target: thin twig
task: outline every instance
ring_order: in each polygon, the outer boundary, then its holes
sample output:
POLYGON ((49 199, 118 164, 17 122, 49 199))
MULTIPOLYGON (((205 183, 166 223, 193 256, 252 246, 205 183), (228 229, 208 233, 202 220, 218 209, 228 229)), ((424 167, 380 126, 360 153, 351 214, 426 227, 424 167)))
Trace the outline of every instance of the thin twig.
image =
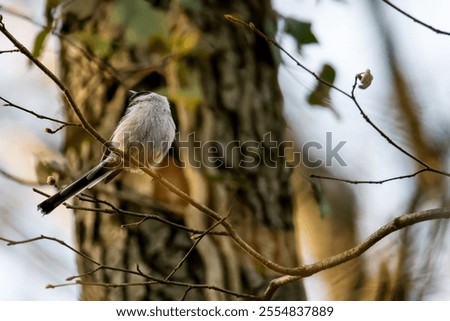
POLYGON ((56 242, 62 245, 75 253, 80 256, 94 264, 99 265, 101 265, 88 256, 72 247, 62 240, 53 237, 49 237, 44 235, 39 235, 41 236, 20 241, 16 241, 1 237, 0 236, 0 240, 6 242, 8 247, 9 246, 19 245, 22 244, 29 243, 41 240, 47 240, 51 241, 56 242))
MULTIPOLYGON (((183 225, 178 224, 156 215, 129 211, 118 208, 109 202, 102 200, 86 194, 76 196, 81 200, 96 203, 102 203, 111 207, 111 209, 101 208, 96 208, 77 206, 72 205, 66 202, 62 203, 67 209, 80 210, 90 212, 94 212, 107 214, 114 215, 125 215, 133 217, 141 218, 141 220, 155 220, 173 227, 193 234, 194 235, 201 235, 206 231, 202 230, 193 229, 183 225)), ((211 231, 207 233, 210 235, 223 236, 230 235, 225 231, 211 231)), ((44 196, 49 197, 50 195, 36 188, 31 189, 37 193, 44 196)), ((120 227, 126 227, 129 225, 135 225, 138 223, 132 223, 130 224, 123 225, 120 227)))
POLYGON ((352 260, 360 256, 377 243, 389 235, 408 226, 427 221, 441 219, 450 219, 450 207, 426 210, 400 216, 392 220, 377 230, 363 241, 351 249, 309 265, 305 265, 293 269, 292 272, 279 278, 272 280, 266 290, 263 296, 263 300, 269 300, 280 286, 334 267, 352 260))
MULTIPOLYGON (((72 95, 68 89, 48 68, 32 55, 32 53, 23 46, 6 28, 4 24, 1 20, 3 18, 0 14, 0 32, 4 34, 15 46, 52 80, 60 89, 63 93, 70 107, 78 117, 84 129, 100 142, 106 146, 110 145, 89 123, 77 105, 72 95)), ((217 222, 223 220, 219 214, 208 207, 194 200, 187 194, 163 178, 152 169, 144 167, 132 158, 132 163, 137 166, 163 186, 217 222)), ((287 268, 269 260, 259 253, 240 237, 229 222, 225 220, 221 223, 235 243, 249 255, 268 268, 281 273, 285 272, 287 268)), ((110 146, 110 151, 114 152, 123 158, 123 152, 119 149, 110 146)))
POLYGON ((214 229, 224 221, 227 217, 224 217, 222 220, 217 222, 210 227, 206 230, 200 235, 198 237, 195 241, 194 243, 184 256, 177 265, 169 274, 165 279, 168 280, 176 273, 176 271, 180 269, 183 264, 184 263, 195 248, 203 238, 205 236, 209 234, 214 229))
POLYGON ((425 172, 430 171, 430 169, 424 168, 422 169, 417 171, 411 174, 393 177, 381 180, 352 180, 341 178, 334 177, 330 176, 323 176, 314 174, 310 175, 311 178, 315 178, 325 180, 330 180, 342 182, 352 184, 381 184, 392 181, 397 180, 412 178, 416 176, 421 173, 425 172))
POLYGON ((361 114, 364 120, 382 136, 387 142, 393 146, 398 150, 421 165, 428 169, 432 168, 427 164, 416 157, 398 145, 373 122, 364 111, 358 102, 355 95, 355 89, 358 81, 358 77, 356 76, 355 75, 354 83, 352 87, 351 93, 351 97, 350 97, 361 114))
POLYGON ((81 278, 92 275, 93 274, 102 269, 103 269, 103 265, 99 265, 99 266, 92 270, 88 272, 82 274, 76 275, 71 276, 66 278, 66 281, 72 281, 72 280, 81 278))
POLYGON ((304 265, 298 268, 294 268, 291 273, 287 273, 285 274, 296 275, 304 277, 312 275, 323 270, 331 268, 349 261, 361 255, 378 242, 390 234, 411 225, 427 221, 441 219, 450 219, 450 207, 445 207, 443 208, 439 208, 426 210, 400 216, 392 220, 377 230, 363 241, 351 249, 309 265, 304 265))
MULTIPOLYGON (((61 124, 65 127, 66 126, 73 126, 82 127, 82 125, 77 123, 63 121, 43 115, 37 113, 29 109, 20 106, 12 102, 1 96, 0 95, 0 99, 4 102, 3 106, 8 107, 10 107, 18 109, 32 115, 39 119, 43 119, 52 121, 61 124)), ((55 131, 55 132, 59 130, 59 129, 55 131)))
POLYGON ((30 186, 35 186, 40 184, 36 181, 33 181, 23 178, 16 176, 5 171, 1 169, 0 170, 0 175, 4 176, 6 178, 16 182, 20 184, 30 186))
POLYGON ((89 272, 75 276, 69 277, 68 280, 72 280, 76 278, 93 274, 101 270, 109 270, 132 274, 134 274, 148 279, 151 281, 133 283, 111 284, 106 283, 84 282, 78 279, 76 283, 52 284, 47 285, 46 288, 54 288, 78 284, 95 286, 116 287, 136 286, 140 285, 161 284, 204 289, 209 289, 239 297, 249 299, 257 299, 257 297, 253 295, 245 294, 229 290, 212 285, 206 284, 193 284, 166 280, 154 277, 144 273, 137 267, 137 271, 105 265, 95 260, 72 247, 62 240, 57 238, 40 235, 40 236, 19 241, 16 241, 2 237, 0 237, 0 241, 6 242, 8 246, 12 246, 35 242, 41 240, 46 240, 58 243, 62 245, 75 253, 85 259, 97 266, 96 268, 89 272))
POLYGON ((45 288, 48 289, 54 289, 56 288, 70 286, 76 285, 79 283, 73 282, 75 283, 71 283, 57 284, 55 285, 51 284, 47 284, 45 288))
MULTIPOLYGON (((47 127, 46 129, 45 127, 45 131, 50 134, 54 134, 66 127, 69 126, 73 126, 69 124, 64 124, 60 126, 54 130, 51 129, 47 127)), ((82 127, 80 124, 75 124, 75 126, 82 127)))
POLYGON ((21 52, 17 49, 14 49, 10 50, 6 50, 0 51, 0 54, 8 53, 12 53, 21 52))
MULTIPOLYGON (((39 60, 20 42, 8 31, 4 24, 4 22, 0 22, 0 32, 4 34, 16 47, 23 54, 46 75, 54 82, 64 95, 70 107, 74 112, 77 116, 80 121, 83 128, 97 140, 102 144, 106 144, 107 142, 92 126, 85 117, 77 105, 71 93, 68 88, 64 85, 62 81, 39 60)), ((1 20, 3 18, 1 14, 0 16, 1 20)))
POLYGON ((241 298, 249 300, 257 300, 261 299, 257 296, 229 290, 219 287, 213 285, 205 284, 194 284, 182 282, 170 281, 166 281, 162 279, 152 278, 153 280, 141 282, 117 283, 90 282, 78 280, 76 283, 80 285, 95 286, 110 288, 115 288, 135 286, 146 286, 150 285, 161 284, 181 287, 185 287, 189 289, 207 289, 212 290, 234 296, 238 298, 241 298))
MULTIPOLYGON (((309 276, 352 260, 361 255, 378 242, 390 234, 406 227, 422 222, 440 219, 450 219, 450 207, 444 208, 432 209, 399 216, 380 228, 359 244, 352 248, 344 252, 308 265, 303 265, 299 267, 287 268, 282 272, 286 276, 280 280, 275 279, 270 283, 265 292, 263 299, 270 299, 278 287, 287 283, 309 276)), ((59 243, 77 254, 97 266, 92 272, 85 273, 84 275, 95 273, 99 270, 104 269, 116 271, 138 275, 161 284, 173 285, 185 287, 206 288, 241 297, 255 299, 262 299, 260 297, 239 293, 213 286, 204 284, 191 284, 180 282, 166 280, 153 277, 141 271, 137 265, 136 271, 104 265, 75 249, 63 241, 56 238, 41 235, 41 236, 20 241, 14 241, 0 236, 0 240, 6 242, 10 246, 34 242, 40 240, 48 240, 59 243)), ((114 287, 150 284, 149 282, 130 283, 122 284, 92 283, 85 283, 80 280, 79 284, 114 287)), ((49 285, 49 287, 56 287, 60 285, 49 285)))
POLYGON ((334 89, 344 95, 350 98, 350 95, 346 92, 323 79, 321 77, 304 65, 285 49, 275 40, 271 38, 266 35, 261 31, 252 23, 248 23, 240 19, 236 18, 231 15, 225 15, 224 17, 231 22, 237 24, 241 24, 249 28, 259 36, 269 43, 270 43, 276 47, 285 54, 301 68, 306 72, 313 76, 317 81, 329 87, 334 89))
MULTIPOLYGON (((104 60, 95 55, 91 53, 73 39, 62 34, 55 30, 56 29, 52 26, 50 30, 51 34, 61 40, 65 42, 82 53, 89 61, 93 61, 98 65, 99 69, 107 72, 111 77, 122 85, 126 86, 124 80, 119 76, 119 72, 113 67, 104 60)), ((41 28, 48 28, 48 26, 40 23, 35 20, 31 17, 26 15, 11 8, 0 5, 0 10, 1 10, 9 14, 25 20, 34 25, 41 28)))
MULTIPOLYGON (((86 208, 87 207, 82 208, 75 206, 68 206, 72 209, 85 210, 96 212, 103 212, 109 214, 123 215, 132 217, 141 218, 138 222, 126 224, 121 225, 121 227, 127 227, 135 225, 139 225, 148 220, 155 220, 181 230, 183 230, 191 233, 194 235, 202 235, 207 231, 201 230, 193 229, 183 225, 175 223, 160 216, 154 214, 150 214, 130 211, 121 209, 117 207, 111 203, 107 201, 99 199, 90 195, 82 194, 78 199, 90 202, 103 204, 108 206, 112 209, 86 208)), ((209 231, 207 234, 211 235, 226 236, 229 234, 224 231, 209 231)))
MULTIPOLYGON (((402 153, 424 167, 428 171, 450 177, 450 173, 431 167, 423 161, 418 158, 407 151, 396 143, 373 122, 364 111, 357 100, 355 94, 355 90, 359 76, 355 76, 355 80, 350 94, 345 91, 322 79, 307 67, 299 62, 295 57, 286 50, 277 42, 266 35, 256 27, 253 23, 249 23, 229 15, 225 15, 225 18, 233 23, 243 25, 249 28, 267 42, 272 44, 285 54, 300 67, 315 78, 319 82, 329 87, 334 89, 346 97, 352 100, 366 122, 373 128, 390 144, 402 153)), ((392 179, 386 180, 391 182, 392 179)))
POLYGON ((383 2, 391 7, 403 15, 407 17, 416 23, 417 23, 429 29, 438 34, 442 34, 445 35, 450 36, 450 32, 441 30, 434 27, 420 20, 409 14, 392 3, 390 1, 386 0, 382 0, 383 2))

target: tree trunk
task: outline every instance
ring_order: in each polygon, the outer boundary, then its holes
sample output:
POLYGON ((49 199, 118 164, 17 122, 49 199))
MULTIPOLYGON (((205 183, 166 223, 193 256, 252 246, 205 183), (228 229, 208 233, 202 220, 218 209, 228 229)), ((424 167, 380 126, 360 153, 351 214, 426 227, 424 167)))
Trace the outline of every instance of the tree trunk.
MULTIPOLYGON (((128 89, 157 91, 168 96, 173 103, 179 135, 171 152, 169 165, 159 170, 160 174, 195 199, 228 219, 243 239, 272 261, 289 266, 299 265, 292 221, 292 190, 289 170, 283 164, 284 154, 276 143, 285 140, 286 125, 282 111, 282 99, 277 80, 278 58, 266 42, 253 33, 229 22, 223 16, 230 13, 246 21, 250 21, 266 33, 273 35, 276 30, 276 20, 269 1, 200 1, 194 4, 172 1, 80 1, 64 5, 62 33, 71 41, 63 41, 61 49, 62 78, 92 125, 105 137, 109 137, 124 111, 128 89), (198 165, 194 160, 203 160, 198 165)), ((187 232, 153 220, 137 224, 138 219, 123 215, 77 210, 75 214, 77 242, 80 251, 106 266, 142 272, 157 278, 165 279, 182 259, 194 243, 187 232)), ((277 275, 252 259, 225 236, 207 236, 202 239, 169 280, 194 284, 207 284, 242 293, 261 294, 268 282, 277 275)), ((191 228, 205 229, 215 223, 145 175, 123 174, 110 183, 93 189, 90 194, 124 210, 154 214, 191 228)), ((194 300, 234 299, 234 296, 213 290, 188 288, 180 286, 151 284, 113 287, 106 286, 150 281, 141 275, 103 268, 91 274, 98 266, 79 256, 78 265, 83 282, 98 284, 82 286, 82 300, 177 300, 183 298, 194 300)), ((68 128, 66 136, 65 152, 74 177, 89 168, 101 157, 101 145, 78 128, 68 128)), ((294 300, 305 299, 302 283, 298 282, 281 288, 274 298, 294 300)), ((76 200, 77 205, 86 207, 111 208, 107 205, 76 200)), ((68 119, 75 120, 74 115, 69 112, 68 119)))

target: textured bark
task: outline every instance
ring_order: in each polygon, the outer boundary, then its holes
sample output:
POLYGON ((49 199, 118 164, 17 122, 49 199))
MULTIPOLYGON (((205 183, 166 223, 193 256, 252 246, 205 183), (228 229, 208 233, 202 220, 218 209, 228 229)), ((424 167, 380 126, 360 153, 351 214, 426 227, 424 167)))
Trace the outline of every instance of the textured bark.
MULTIPOLYGON (((117 80, 126 78, 126 85, 135 89, 164 90, 176 106, 177 125, 180 136, 174 147, 189 145, 189 149, 178 149, 169 157, 185 160, 196 152, 199 159, 205 156, 190 140, 194 132, 196 140, 217 147, 233 146, 239 142, 250 142, 260 159, 284 160, 278 148, 269 148, 268 133, 273 141, 283 141, 286 127, 282 112, 282 99, 277 81, 277 60, 268 44, 254 34, 230 23, 223 18, 223 14, 232 13, 254 24, 269 34, 276 30, 276 20, 268 1, 201 1, 197 7, 182 8, 173 2, 149 1, 149 5, 164 12, 173 33, 182 31, 189 35, 199 35, 197 49, 177 54, 175 58, 146 43, 129 45, 124 39, 124 31, 112 26, 109 17, 113 1, 77 1, 63 10, 63 33, 88 51, 93 51, 86 35, 95 35, 96 40, 107 40, 115 45, 101 59, 115 69, 113 78, 111 70, 66 42, 62 42, 61 55, 62 77, 90 122, 104 137, 109 137, 124 111, 126 89, 117 80), (179 95, 190 82, 199 82, 200 98, 194 105, 179 95)), ((291 266, 299 265, 292 223, 292 192, 289 170, 282 166, 239 166, 239 161, 249 159, 244 148, 239 153, 219 152, 210 155, 223 158, 223 163, 213 167, 170 166, 161 170, 161 175, 189 194, 194 199, 208 206, 227 218, 243 238, 272 261, 291 266)), ((139 269, 155 277, 165 278, 194 244, 187 233, 154 221, 147 221, 138 226, 121 228, 122 224, 137 222, 128 217, 83 211, 75 211, 77 243, 81 251, 105 265, 134 270, 139 269)), ((210 284, 240 292, 259 294, 276 275, 249 257, 226 237, 205 237, 170 280, 183 282, 210 284)), ((146 213, 154 213, 178 223, 197 228, 206 228, 212 224, 207 217, 143 175, 124 174, 107 185, 92 190, 92 194, 123 209, 146 213)), ((186 288, 164 285, 148 285, 118 288, 83 286, 82 300, 175 300, 184 296, 186 288)), ((68 162, 74 175, 92 166, 101 156, 101 145, 78 129, 68 129, 65 148, 68 162)), ((146 281, 142 277, 117 271, 101 270, 83 277, 85 282, 125 283, 146 281)), ((305 299, 302 284, 298 282, 284 287, 277 292, 276 299, 305 299)), ((234 299, 217 291, 193 289, 188 292, 186 299, 234 299)), ((80 274, 91 271, 97 267, 81 257, 77 259, 80 274)), ((69 113, 68 118, 73 120, 74 116, 69 113)))

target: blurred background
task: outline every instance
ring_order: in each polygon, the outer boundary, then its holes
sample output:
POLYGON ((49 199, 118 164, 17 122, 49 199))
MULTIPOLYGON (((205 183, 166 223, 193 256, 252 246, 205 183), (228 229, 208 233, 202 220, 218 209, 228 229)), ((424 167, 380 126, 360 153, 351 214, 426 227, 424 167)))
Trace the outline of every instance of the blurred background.
MULTIPOLYGON (((450 103, 450 75, 446 70, 450 68, 450 37, 437 34, 415 23, 380 1, 274 0, 271 5, 278 15, 276 37, 283 47, 311 70, 319 74, 326 63, 335 73, 334 85, 347 92, 351 91, 355 75, 369 68, 374 76, 373 84, 366 90, 356 89, 357 100, 372 121, 403 148, 435 167, 449 172, 450 103), (300 44, 286 18, 312 25, 310 31, 314 38, 300 44)), ((347 142, 339 153, 347 166, 336 164, 326 169, 302 170, 303 178, 313 173, 355 180, 378 180, 409 174, 417 170, 417 164, 390 145, 365 122, 351 100, 334 90, 321 92, 316 80, 281 52, 278 76, 289 131, 298 147, 312 141, 326 145, 326 133, 331 132, 334 145, 341 141, 347 142), (319 103, 310 105, 312 92, 318 95, 319 103)), ((330 249, 330 244, 339 243, 346 249, 350 243, 343 240, 347 236, 324 240, 326 232, 341 233, 341 225, 352 225, 352 240, 360 241, 393 218, 405 213, 449 205, 449 178, 427 173, 411 179, 397 180, 383 184, 362 184, 354 185, 313 180, 316 200, 313 217, 303 218, 296 234, 303 262, 310 263, 332 254, 340 245, 330 249), (343 218, 329 212, 345 212, 343 218)), ((391 289, 403 283, 402 290, 408 294, 396 298, 423 300, 450 300, 450 253, 448 221, 423 223, 388 237, 369 250, 364 261, 358 263, 371 272, 350 282, 352 274, 358 275, 361 268, 353 265, 344 266, 345 273, 330 270, 304 280, 307 298, 313 300, 348 298, 338 293, 349 286, 380 291, 380 282, 391 289)), ((43 157, 62 162, 61 150, 64 138, 62 132, 52 135, 45 132, 46 126, 55 129, 54 124, 12 108, 2 107, 0 111, 0 130, 1 140, 0 169, 17 179, 0 175, 1 196, 0 201, 0 236, 16 241, 44 234, 75 244, 73 215, 63 207, 43 218, 35 208, 43 197, 30 190, 37 180, 35 166, 43 157), (25 180, 28 184, 21 184, 16 180, 25 180)), ((67 286, 49 290, 45 285, 64 283, 66 278, 77 273, 75 254, 59 245, 45 240, 11 247, 0 242, 0 300, 77 300, 81 294, 79 286, 67 286)), ((51 117, 64 119, 63 104, 55 85, 19 53, 1 53, 0 58, 0 96, 18 105, 51 117)), ((28 48, 32 48, 36 36, 46 23, 45 1, 0 0, 0 13, 8 30, 28 48)), ((403 10, 438 29, 450 31, 450 5, 444 0, 422 1, 394 1, 403 10)), ((51 35, 42 50, 41 61, 55 73, 59 72, 59 39, 51 35)), ((14 49, 12 44, 1 34, 0 50, 14 49)), ((299 206, 300 217, 312 211, 306 201, 299 206)), ((40 186, 42 190, 51 193, 53 188, 40 186)), ((326 157, 318 151, 317 158, 326 157)), ((361 294, 357 299, 370 297, 361 294)))

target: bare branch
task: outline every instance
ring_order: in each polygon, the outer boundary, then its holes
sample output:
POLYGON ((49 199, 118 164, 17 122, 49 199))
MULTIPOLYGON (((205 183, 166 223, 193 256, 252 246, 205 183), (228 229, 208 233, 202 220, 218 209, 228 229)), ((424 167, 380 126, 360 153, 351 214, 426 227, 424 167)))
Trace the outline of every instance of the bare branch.
POLYGON ((67 283, 54 285, 52 284, 47 285, 46 288, 53 288, 78 284, 82 285, 97 286, 109 287, 113 288, 117 287, 138 286, 143 285, 162 284, 182 287, 204 289, 209 289, 235 296, 236 297, 250 299, 257 299, 257 296, 237 292, 218 287, 213 285, 205 284, 193 284, 181 282, 165 280, 151 276, 140 271, 137 265, 137 271, 105 265, 93 259, 72 247, 62 240, 52 237, 42 235, 40 236, 20 241, 16 241, 1 237, 0 240, 6 242, 8 246, 23 244, 34 242, 41 240, 47 240, 58 243, 97 266, 96 268, 91 271, 76 276, 72 276, 67 278, 68 281, 85 276, 91 275, 101 270, 109 270, 132 274, 140 276, 151 281, 143 281, 145 282, 111 284, 105 283, 85 282, 81 280, 77 280, 76 283, 67 283))
POLYGON ((359 103, 358 102, 355 95, 355 89, 357 84, 358 78, 359 77, 355 76, 354 83, 352 87, 351 94, 351 98, 355 105, 358 109, 362 116, 364 120, 382 136, 387 142, 393 146, 398 150, 407 156, 423 166, 428 169, 432 168, 431 167, 413 155, 408 152, 397 144, 374 123, 363 110, 359 103))
MULTIPOLYGON (((3 22, 0 22, 0 32, 4 34, 16 47, 19 51, 27 57, 35 65, 54 82, 63 93, 70 107, 74 112, 77 116, 81 123, 83 128, 97 140, 101 143, 106 144, 107 142, 92 126, 86 119, 77 105, 72 95, 69 90, 56 75, 52 72, 41 62, 20 42, 7 30, 3 22)), ((3 18, 0 14, 1 20, 3 18)))
POLYGON ((450 207, 443 208, 437 208, 399 216, 380 228, 359 244, 351 249, 339 254, 310 265, 306 265, 298 269, 298 272, 303 271, 297 275, 307 276, 349 261, 359 256, 365 252, 376 243, 390 234, 406 227, 422 222, 440 219, 450 219, 450 207))
POLYGON ((186 226, 175 223, 160 216, 153 214, 142 213, 125 210, 119 208, 115 206, 111 203, 82 193, 82 196, 78 196, 80 200, 86 201, 90 202, 103 204, 108 206, 112 209, 88 208, 82 208, 74 206, 69 205, 65 206, 68 208, 75 209, 81 210, 79 209, 95 212, 101 212, 109 214, 123 215, 132 217, 141 218, 138 222, 121 225, 121 227, 128 227, 132 226, 139 225, 148 220, 155 220, 181 230, 183 230, 191 233, 194 235, 201 235, 205 234, 212 235, 226 236, 229 234, 224 231, 212 231, 212 229, 204 230, 199 230, 190 228, 186 226))
MULTIPOLYGON (((284 268, 283 272, 285 275, 270 282, 263 296, 260 297, 231 291, 211 285, 203 284, 192 284, 167 280, 153 277, 141 271, 137 265, 137 271, 104 265, 75 249, 63 241, 55 238, 42 235, 37 237, 20 241, 15 241, 1 237, 0 240, 6 242, 8 246, 23 244, 33 242, 40 240, 48 240, 59 243, 97 266, 96 268, 89 272, 67 278, 70 280, 92 274, 103 269, 138 275, 149 280, 144 282, 116 284, 100 283, 77 281, 77 284, 110 287, 118 287, 144 285, 148 285, 157 283, 162 284, 180 286, 190 288, 206 288, 243 298, 252 299, 270 299, 279 287, 286 284, 347 262, 365 253, 368 249, 391 233, 412 225, 422 222, 440 219, 450 219, 450 207, 445 208, 433 209, 400 216, 394 219, 382 227, 372 234, 362 242, 354 247, 346 251, 328 258, 324 259, 312 264, 291 268, 284 268)), ((47 285, 51 288, 65 285, 47 285)))
POLYGON ((169 280, 183 264, 184 263, 195 248, 202 239, 205 236, 224 221, 226 218, 225 216, 222 220, 217 222, 206 230, 196 239, 194 243, 185 255, 180 261, 177 265, 169 274, 169 275, 164 279, 169 280))
POLYGON ((21 178, 12 174, 9 173, 1 169, 0 170, 0 175, 4 176, 4 177, 23 185, 31 186, 35 186, 40 184, 36 181, 32 181, 24 178, 21 178))
POLYGON ((293 282, 298 280, 302 278, 302 276, 283 275, 283 276, 274 279, 270 282, 261 298, 263 300, 270 300, 278 289, 282 286, 293 282))
MULTIPOLYGON (((0 96, 0 100, 4 102, 3 106, 15 108, 30 114, 34 116, 39 119, 43 119, 52 121, 64 125, 61 127, 69 126, 73 126, 82 127, 82 125, 77 123, 63 121, 43 115, 37 113, 29 109, 20 106, 14 103, 13 103, 5 98, 0 96)), ((57 129, 56 131, 52 132, 53 133, 61 129, 57 129)))
MULTIPOLYGON (((229 290, 219 287, 213 285, 205 284, 195 284, 180 282, 170 281, 166 281, 162 279, 152 278, 154 280, 141 282, 119 283, 113 283, 91 282, 86 282, 79 280, 75 283, 80 285, 95 286, 105 287, 110 288, 114 288, 136 286, 140 286, 160 284, 170 285, 173 286, 186 287, 189 291, 193 289, 207 289, 212 290, 234 296, 234 297, 241 298, 249 300, 257 300, 261 299, 257 296, 229 290)), ((49 285, 53 287, 60 286, 64 286, 64 284, 59 285, 49 285)))
POLYGON ((70 250, 74 252, 78 255, 84 258, 94 264, 99 265, 101 265, 86 255, 72 247, 62 240, 52 237, 50 237, 43 235, 37 237, 20 241, 14 241, 6 238, 0 237, 1 242, 2 241, 7 242, 7 246, 11 246, 29 243, 41 240, 47 240, 59 243, 70 250))
MULTIPOLYGON (((343 90, 333 85, 322 79, 307 67, 302 64, 277 42, 266 35, 261 31, 252 23, 248 23, 242 20, 236 18, 230 15, 224 15, 225 18, 233 23, 243 25, 249 28, 258 35, 268 42, 272 44, 285 54, 300 67, 315 78, 319 82, 329 87, 334 89, 346 97, 352 100, 366 122, 373 128, 391 145, 405 155, 424 167, 427 171, 450 177, 450 173, 431 167, 423 161, 418 158, 407 151, 396 143, 373 122, 364 111, 355 96, 355 90, 358 80, 359 75, 356 75, 350 94, 343 90)), ((350 180, 337 179, 345 182, 350 180)), ((390 181, 395 179, 389 179, 385 181, 390 181)))
POLYGON ((0 51, 0 54, 8 53, 12 53, 21 52, 17 49, 14 49, 10 50, 6 50, 0 51))
MULTIPOLYGON (((87 50, 73 39, 62 34, 56 31, 53 26, 50 30, 52 35, 65 42, 75 49, 79 51, 89 60, 95 62, 98 66, 100 70, 104 71, 115 80, 126 87, 124 80, 119 76, 119 72, 113 67, 104 60, 93 54, 87 50)), ((15 16, 19 18, 27 21, 35 26, 42 28, 46 28, 49 27, 38 22, 31 17, 27 15, 17 11, 15 9, 0 5, 0 10, 1 10, 11 15, 15 16)))
POLYGON ((416 23, 417 23, 429 29, 438 34, 442 34, 445 35, 450 36, 450 32, 441 30, 434 27, 420 20, 409 14, 395 5, 391 2, 387 0, 382 0, 383 2, 397 11, 403 15, 407 17, 416 23))
POLYGON ((314 72, 304 65, 285 49, 276 41, 270 38, 261 31, 252 23, 248 23, 244 21, 234 17, 231 15, 225 15, 224 17, 231 22, 237 24, 241 24, 249 28, 253 31, 259 36, 269 43, 270 43, 276 47, 285 54, 301 68, 305 71, 311 75, 319 82, 329 87, 334 89, 344 95, 350 98, 349 94, 343 90, 326 81, 320 77, 314 72))
POLYGON ((450 207, 422 211, 405 215, 399 216, 377 230, 359 244, 352 248, 344 252, 308 265, 304 265, 298 268, 293 269, 292 273, 285 273, 288 274, 275 279, 270 282, 262 298, 269 301, 278 288, 284 285, 333 267, 343 264, 360 256, 378 242, 390 234, 409 226, 422 222, 440 219, 450 219, 450 207))

